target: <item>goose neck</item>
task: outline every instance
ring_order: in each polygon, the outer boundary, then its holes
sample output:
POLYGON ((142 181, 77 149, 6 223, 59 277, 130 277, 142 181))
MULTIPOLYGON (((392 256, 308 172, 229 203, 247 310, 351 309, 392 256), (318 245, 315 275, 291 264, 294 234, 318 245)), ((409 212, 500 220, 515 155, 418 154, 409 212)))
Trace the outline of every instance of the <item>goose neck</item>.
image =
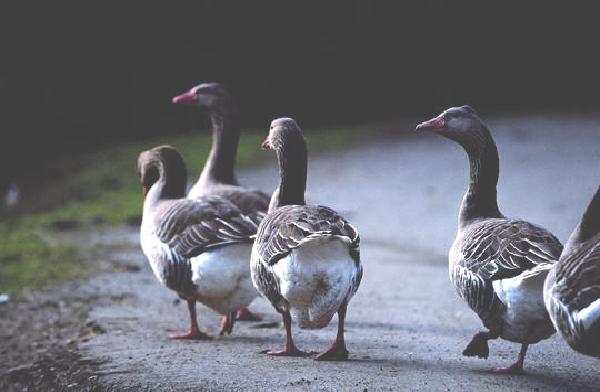
POLYGON ((464 196, 459 219, 460 223, 467 223, 473 219, 502 216, 498 208, 497 201, 497 184, 499 176, 499 158, 496 145, 488 130, 484 128, 479 132, 475 132, 465 139, 460 141, 460 143, 466 151, 468 156, 470 169, 469 177, 469 186, 467 191, 464 196))
POLYGON ((235 114, 227 110, 215 110, 211 113, 212 133, 212 146, 206 163, 203 169, 200 179, 201 182, 207 182, 237 185, 237 181, 234 174, 235 162, 240 135, 240 131, 235 114))
POLYGON ((282 147, 276 151, 279 165, 280 177, 279 185, 274 195, 277 207, 285 205, 301 205, 305 204, 304 194, 306 186, 307 176, 307 157, 306 146, 303 139, 290 143, 284 143, 282 147))

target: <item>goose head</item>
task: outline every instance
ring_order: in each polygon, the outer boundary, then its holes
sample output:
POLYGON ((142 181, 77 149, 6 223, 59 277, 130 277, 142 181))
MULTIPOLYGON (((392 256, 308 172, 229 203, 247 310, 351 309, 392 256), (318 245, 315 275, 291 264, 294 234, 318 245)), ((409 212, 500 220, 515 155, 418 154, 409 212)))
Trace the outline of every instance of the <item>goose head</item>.
POLYGON ((184 196, 187 179, 186 168, 183 159, 176 149, 170 146, 164 145, 141 152, 138 158, 138 173, 142 187, 144 199, 154 184, 161 182, 162 187, 161 196, 172 198, 178 198, 184 196))
POLYGON ((191 88, 188 92, 178 95, 171 100, 175 104, 195 106, 209 111, 219 107, 226 107, 231 105, 231 98, 229 94, 219 83, 212 82, 210 83, 203 83, 191 88))
POLYGON ((452 107, 446 110, 436 117, 422 123, 416 127, 416 131, 429 131, 434 132, 440 135, 462 143, 465 139, 469 139, 474 135, 479 134, 485 127, 481 120, 472 107, 466 105, 458 107, 452 107))
POLYGON ((267 138, 262 142, 261 147, 263 149, 270 149, 278 151, 289 145, 305 144, 304 138, 301 129, 294 119, 290 118, 279 118, 272 121, 267 138))

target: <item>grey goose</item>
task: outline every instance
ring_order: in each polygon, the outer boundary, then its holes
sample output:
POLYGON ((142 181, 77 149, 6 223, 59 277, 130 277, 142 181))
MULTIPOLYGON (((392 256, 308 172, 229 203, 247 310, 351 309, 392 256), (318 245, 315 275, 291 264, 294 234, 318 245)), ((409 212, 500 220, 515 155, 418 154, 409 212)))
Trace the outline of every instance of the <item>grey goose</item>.
POLYGON ((572 233, 557 263, 552 269, 546 278, 544 294, 545 302, 551 318, 556 328, 571 347, 578 352, 591 356, 600 357, 600 186, 589 205, 581 220, 572 233))
POLYGON ((270 301, 273 306, 282 316, 286 332, 286 342, 283 351, 266 351, 271 355, 301 356, 311 354, 299 350, 292 341, 291 320, 295 320, 301 328, 322 328, 329 324, 334 314, 338 312, 338 329, 336 339, 330 348, 317 356, 316 360, 345 360, 349 357, 344 338, 344 324, 348 303, 358 289, 362 275, 359 247, 359 236, 357 230, 340 215, 328 207, 316 205, 306 205, 304 197, 307 172, 307 157, 306 144, 302 133, 296 122, 288 117, 272 121, 269 134, 261 147, 275 150, 279 162, 280 182, 271 199, 269 213, 260 224, 252 251, 251 264, 252 281, 259 292, 270 301))
MULTIPOLYGON (((209 114, 212 125, 212 146, 206 162, 198 180, 189 191, 187 197, 193 199, 210 195, 219 195, 234 203, 242 212, 254 220, 258 224, 267 213, 269 197, 266 193, 241 186, 237 181, 234 170, 236 156, 240 134, 237 106, 231 96, 223 86, 218 83, 213 82, 199 84, 188 91, 173 98, 173 104, 192 105, 209 114)), ((244 308, 237 313, 236 319, 243 321, 259 321, 260 317, 252 313, 248 309, 244 308)))
POLYGON ((185 164, 179 153, 171 146, 161 146, 140 153, 138 160, 138 170, 144 193, 143 214, 140 232, 141 247, 159 281, 187 301, 191 326, 189 332, 169 336, 178 339, 207 339, 207 335, 199 330, 196 315, 196 300, 224 315, 220 333, 231 333, 236 310, 246 307, 258 295, 250 280, 249 259, 253 238, 257 229, 256 222, 245 215, 232 203, 219 196, 207 196, 193 200, 184 199, 187 179, 185 164))
POLYGON ((549 337, 555 332, 543 303, 543 282, 549 270, 558 258, 562 250, 562 245, 556 237, 543 228, 523 220, 504 217, 499 210, 497 203, 497 185, 499 173, 499 158, 497 148, 490 132, 472 108, 467 106, 449 108, 438 116, 417 126, 418 131, 431 131, 459 143, 467 153, 470 166, 470 182, 460 207, 457 235, 449 253, 449 268, 450 278, 459 295, 479 317, 488 330, 474 335, 463 354, 487 359, 489 354, 488 340, 499 338, 522 344, 517 361, 508 367, 493 369, 499 373, 522 373, 524 359, 529 345, 549 337))

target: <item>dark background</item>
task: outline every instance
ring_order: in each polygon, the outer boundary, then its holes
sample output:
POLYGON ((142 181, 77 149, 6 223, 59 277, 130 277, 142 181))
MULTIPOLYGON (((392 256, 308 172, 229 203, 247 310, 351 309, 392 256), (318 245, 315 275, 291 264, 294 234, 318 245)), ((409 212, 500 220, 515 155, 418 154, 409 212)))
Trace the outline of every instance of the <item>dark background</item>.
POLYGON ((151 135, 181 132, 201 123, 196 111, 171 105, 170 98, 203 81, 219 81, 225 84, 239 102, 244 126, 265 126, 274 116, 294 116, 304 125, 348 124, 416 116, 430 117, 448 106, 468 103, 485 113, 592 111, 598 109, 599 24, 594 2, 563 2, 407 1, 204 1, 188 2, 163 2, 161 7, 142 3, 5 3, 0 8, 1 31, 0 94, 1 119, 0 182, 36 172, 36 166, 78 149, 91 149, 111 143, 151 135))

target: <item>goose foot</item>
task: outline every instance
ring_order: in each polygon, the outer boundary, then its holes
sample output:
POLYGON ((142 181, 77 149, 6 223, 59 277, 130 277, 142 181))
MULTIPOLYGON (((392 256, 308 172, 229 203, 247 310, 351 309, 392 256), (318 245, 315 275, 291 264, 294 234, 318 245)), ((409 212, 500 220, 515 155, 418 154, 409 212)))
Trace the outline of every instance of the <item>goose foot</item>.
POLYGON ((168 334, 169 339, 180 340, 211 340, 212 338, 207 334, 197 329, 195 330, 193 329, 188 332, 178 333, 168 334))
POLYGON ((310 356, 316 353, 312 352, 305 352, 298 349, 295 346, 290 348, 287 347, 282 350, 278 351, 264 350, 259 353, 274 356, 286 356, 299 357, 310 356))
POLYGON ((292 356, 296 357, 305 356, 309 356, 315 354, 314 352, 305 352, 298 349, 295 345, 293 341, 291 329, 291 316, 289 311, 279 311, 282 315, 283 320, 286 333, 286 340, 285 345, 283 350, 279 351, 275 351, 265 350, 259 353, 264 354, 275 356, 292 356))
POLYGON ((181 333, 174 333, 167 336, 171 339, 184 340, 209 340, 212 338, 210 336, 200 331, 198 325, 197 321, 196 308, 196 302, 194 298, 188 298, 187 301, 188 309, 190 317, 190 328, 189 332, 181 333))
POLYGON ((239 310, 238 309, 235 319, 237 321, 249 321, 253 322, 258 321, 262 321, 262 318, 254 313, 253 313, 247 308, 243 308, 239 310))
POLYGON ((497 338, 498 337, 490 332, 480 332, 475 334, 470 342, 465 349, 462 354, 465 356, 476 356, 483 359, 487 359, 489 356, 489 349, 488 340, 497 338))
POLYGON ((499 374, 503 374, 520 375, 525 374, 523 369, 523 365, 526 353, 528 348, 528 344, 522 344, 521 349, 519 353, 517 361, 513 364, 508 367, 502 367, 493 369, 491 373, 499 374))
POLYGON ((492 373, 497 374, 517 375, 521 375, 525 374, 524 370, 523 369, 522 364, 521 364, 516 363, 508 367, 499 367, 491 370, 492 373))
POLYGON ((235 319, 234 312, 231 312, 226 315, 223 318, 221 322, 221 328, 219 333, 220 337, 226 333, 231 334, 233 327, 235 319))
POLYGON ((336 342, 326 351, 316 356, 315 361, 344 361, 348 360, 349 354, 344 344, 339 344, 336 342))
POLYGON ((321 361, 343 361, 348 360, 349 354, 347 350, 345 345, 344 334, 344 327, 345 319, 347 308, 347 300, 344 300, 340 306, 338 310, 338 330, 336 338, 334 342, 328 350, 318 355, 314 360, 321 361))

